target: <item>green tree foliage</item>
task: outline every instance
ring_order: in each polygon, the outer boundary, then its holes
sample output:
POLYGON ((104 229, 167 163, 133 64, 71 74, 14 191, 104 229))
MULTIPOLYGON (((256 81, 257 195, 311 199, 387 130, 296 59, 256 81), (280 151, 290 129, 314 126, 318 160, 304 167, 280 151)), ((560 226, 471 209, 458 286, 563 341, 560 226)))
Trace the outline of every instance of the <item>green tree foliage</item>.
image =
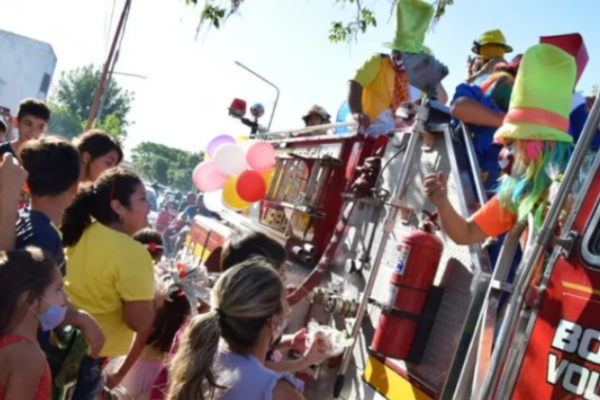
MULTIPOLYGON (((49 101, 53 113, 50 123, 50 132, 68 138, 76 137, 84 130, 101 77, 102 69, 90 65, 63 73, 49 101)), ((132 93, 121 88, 114 79, 110 79, 105 86, 105 98, 100 118, 95 121, 94 127, 103 129, 121 141, 125 140, 127 134, 126 130, 130 123, 127 118, 134 97, 132 93)))
MULTIPOLYGON (((329 40, 334 43, 341 42, 346 42, 356 39, 360 33, 365 33, 369 27, 377 27, 377 21, 375 13, 372 9, 363 6, 363 0, 330 0, 338 5, 350 5, 356 8, 356 12, 354 18, 349 21, 332 21, 329 36, 329 40)), ((199 30, 204 23, 208 23, 218 29, 229 17, 238 11, 245 0, 206 0, 202 9, 199 30)), ((446 7, 453 4, 453 0, 435 0, 434 2, 437 6, 435 17, 436 20, 445 14, 446 7)), ((199 0, 186 0, 187 4, 197 5, 199 0)), ((398 0, 391 0, 391 10, 393 11, 398 0)))
POLYGON ((152 182, 157 181, 161 184, 184 191, 190 190, 193 186, 192 179, 192 174, 193 170, 204 157, 203 152, 193 153, 151 142, 142 142, 132 150, 132 163, 134 168, 143 176, 152 182))

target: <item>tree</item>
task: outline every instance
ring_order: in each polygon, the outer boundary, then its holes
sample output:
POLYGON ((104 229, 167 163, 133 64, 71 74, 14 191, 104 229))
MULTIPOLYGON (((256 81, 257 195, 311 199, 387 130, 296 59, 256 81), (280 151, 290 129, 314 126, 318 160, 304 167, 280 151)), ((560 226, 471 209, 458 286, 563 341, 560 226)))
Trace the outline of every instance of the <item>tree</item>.
MULTIPOLYGON (((333 42, 346 42, 357 38, 359 33, 365 33, 368 28, 377 26, 377 20, 373 10, 363 6, 362 0, 330 0, 336 3, 343 5, 350 4, 356 7, 356 11, 355 18, 349 22, 337 21, 332 21, 329 36, 329 40, 333 42)), ((205 0, 205 4, 202 11, 198 29, 199 31, 204 23, 208 23, 218 29, 230 16, 238 12, 240 7, 244 0, 226 0, 224 5, 216 4, 216 0, 205 0)), ((436 20, 444 15, 446 7, 453 4, 453 0, 434 0, 437 7, 435 15, 436 20)), ((186 4, 192 4, 197 5, 198 0, 186 0, 186 4)), ((398 0, 391 0, 391 10, 393 11, 398 0)))
POLYGON ((163 185, 185 191, 192 189, 193 185, 192 180, 192 173, 197 164, 204 158, 203 152, 193 153, 151 142, 142 142, 132 150, 132 162, 133 166, 142 176, 151 181, 157 181, 163 185))
MULTIPOLYGON (((72 138, 82 133, 85 127, 102 73, 101 68, 89 65, 62 74, 57 86, 52 94, 49 102, 52 110, 52 117, 50 123, 50 132, 68 138, 72 138)), ((132 93, 121 88, 114 79, 109 79, 105 86, 105 97, 101 115, 97 119, 94 124, 95 128, 103 129, 121 141, 125 140, 127 133, 126 129, 130 124, 127 118, 134 97, 132 93)))

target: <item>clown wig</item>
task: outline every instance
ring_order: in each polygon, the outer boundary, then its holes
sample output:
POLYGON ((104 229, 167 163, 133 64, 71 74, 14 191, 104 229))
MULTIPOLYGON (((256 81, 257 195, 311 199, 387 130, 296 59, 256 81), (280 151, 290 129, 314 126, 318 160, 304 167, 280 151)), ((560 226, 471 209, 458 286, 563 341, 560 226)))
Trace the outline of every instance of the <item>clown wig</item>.
POLYGON ((572 154, 573 147, 571 143, 533 140, 516 140, 513 145, 515 149, 515 159, 511 175, 504 174, 500 181, 497 193, 502 205, 512 212, 516 214, 519 220, 524 220, 530 212, 534 212, 535 218, 535 230, 538 231, 541 227, 548 202, 553 200, 550 195, 551 191, 555 193, 572 154))

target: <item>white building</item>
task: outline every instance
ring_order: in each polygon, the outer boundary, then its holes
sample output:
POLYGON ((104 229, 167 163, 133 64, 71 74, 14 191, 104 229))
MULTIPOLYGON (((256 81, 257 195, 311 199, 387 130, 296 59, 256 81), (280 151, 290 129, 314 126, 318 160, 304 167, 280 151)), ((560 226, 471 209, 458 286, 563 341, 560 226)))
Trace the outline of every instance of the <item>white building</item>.
POLYGON ((57 57, 51 45, 46 43, 6 31, 0 30, 0 106, 10 109, 12 116, 16 115, 19 103, 26 98, 46 99, 53 77, 57 62, 57 57))

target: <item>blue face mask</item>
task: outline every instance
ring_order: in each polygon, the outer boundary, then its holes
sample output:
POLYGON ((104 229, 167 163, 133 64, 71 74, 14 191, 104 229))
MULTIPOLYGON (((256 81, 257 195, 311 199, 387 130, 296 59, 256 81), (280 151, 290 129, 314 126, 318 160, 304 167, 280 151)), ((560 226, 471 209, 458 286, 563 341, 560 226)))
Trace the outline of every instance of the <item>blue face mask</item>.
POLYGON ((53 304, 47 300, 42 297, 39 298, 51 306, 46 313, 40 314, 36 314, 41 326, 42 331, 48 331, 52 330, 60 325, 64 320, 66 315, 67 309, 66 305, 62 306, 58 306, 53 304))

